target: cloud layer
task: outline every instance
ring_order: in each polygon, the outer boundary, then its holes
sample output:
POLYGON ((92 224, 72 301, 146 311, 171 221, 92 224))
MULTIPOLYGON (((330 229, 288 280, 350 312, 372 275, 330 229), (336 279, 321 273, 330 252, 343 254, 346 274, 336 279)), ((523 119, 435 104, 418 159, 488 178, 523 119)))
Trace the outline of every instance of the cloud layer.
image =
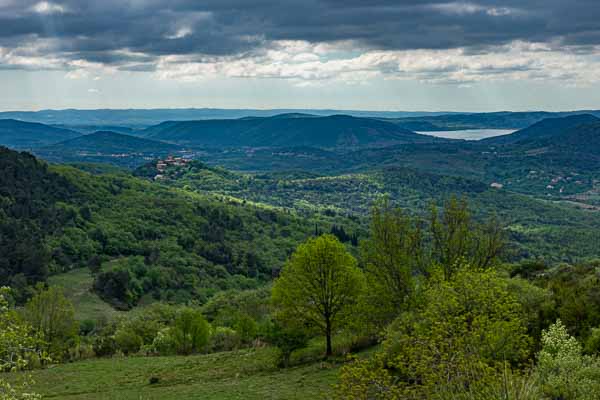
POLYGON ((429 82, 466 84, 488 79, 555 79, 571 84, 582 84, 597 81, 600 58, 600 6, 596 0, 480 0, 476 1, 380 0, 202 0, 109 0, 97 1, 75 0, 36 1, 26 0, 0 0, 0 69, 65 70, 72 79, 120 71, 151 71, 160 78, 192 80, 216 76, 290 79, 301 86, 337 80, 352 83, 360 83, 375 76, 391 79, 416 79, 429 82))

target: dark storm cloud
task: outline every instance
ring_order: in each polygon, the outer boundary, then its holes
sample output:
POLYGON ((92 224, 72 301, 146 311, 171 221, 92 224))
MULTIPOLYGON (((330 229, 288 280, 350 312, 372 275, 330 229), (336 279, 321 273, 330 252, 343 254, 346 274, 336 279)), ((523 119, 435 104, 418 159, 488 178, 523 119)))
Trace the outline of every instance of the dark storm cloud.
POLYGON ((517 1, 479 0, 460 2, 439 1, 333 0, 164 0, 63 0, 51 2, 24 0, 0 0, 0 46, 8 49, 45 43, 33 49, 41 55, 54 55, 70 59, 79 59, 116 65, 129 62, 132 69, 148 69, 147 64, 159 55, 239 55, 260 48, 272 40, 306 40, 312 42, 332 42, 342 40, 353 40, 368 48, 392 50, 415 49, 443 49, 464 47, 474 52, 484 52, 489 46, 503 44, 516 40, 551 43, 555 46, 576 46, 582 51, 600 43, 600 5, 597 0, 547 0, 517 1))

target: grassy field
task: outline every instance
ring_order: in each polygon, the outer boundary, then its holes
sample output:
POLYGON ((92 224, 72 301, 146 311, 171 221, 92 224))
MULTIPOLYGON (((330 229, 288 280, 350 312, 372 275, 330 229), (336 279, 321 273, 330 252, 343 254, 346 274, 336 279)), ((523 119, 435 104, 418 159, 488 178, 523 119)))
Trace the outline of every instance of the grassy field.
POLYGON ((75 269, 65 273, 52 276, 48 279, 49 285, 62 287, 66 296, 75 305, 75 315, 78 320, 83 320, 87 319, 96 320, 103 318, 112 319, 118 312, 108 304, 101 299, 98 295, 92 292, 93 278, 88 268, 75 269))
POLYGON ((154 399, 158 400, 181 399, 317 399, 328 398, 332 391, 332 386, 337 380, 340 363, 318 362, 296 366, 281 370, 275 368, 273 361, 275 350, 268 348, 257 349, 186 357, 137 357, 91 360, 55 366, 44 370, 33 371, 33 377, 36 383, 33 389, 47 399, 137 399, 154 399), (159 378, 157 383, 150 384, 151 377, 159 378))

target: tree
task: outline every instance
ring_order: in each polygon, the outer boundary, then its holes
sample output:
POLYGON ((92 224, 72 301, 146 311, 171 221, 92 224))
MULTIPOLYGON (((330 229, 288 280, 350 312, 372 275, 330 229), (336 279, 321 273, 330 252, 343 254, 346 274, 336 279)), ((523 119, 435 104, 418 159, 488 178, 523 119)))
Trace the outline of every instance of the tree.
POLYGON ((270 323, 267 327, 267 331, 265 334, 265 340, 279 349, 279 356, 277 361, 278 367, 288 367, 292 353, 307 346, 310 337, 304 329, 287 329, 275 321, 270 323))
POLYGON ((477 268, 487 268, 492 266, 497 260, 505 244, 503 232, 501 226, 493 216, 485 225, 478 225, 472 222, 466 199, 459 200, 453 196, 445 206, 441 216, 435 206, 432 206, 430 216, 430 228, 432 240, 431 259, 443 268, 444 278, 449 280, 453 273, 459 268, 461 263, 465 263, 477 268))
MULTIPOLYGON (((0 372, 21 370, 27 367, 29 358, 35 358, 39 359, 44 356, 39 352, 41 341, 37 336, 31 335, 31 327, 20 319, 16 312, 10 308, 8 300, 10 289, 6 287, 0 287, 0 372)), ((13 382, 9 383, 0 377, 0 399, 12 400, 29 399, 40 399, 41 397, 33 393, 29 393, 29 378, 18 384, 13 382)))
POLYGON ((189 355, 202 349, 208 343, 209 335, 209 325, 200 311, 190 307, 183 307, 179 312, 175 319, 174 325, 172 332, 174 338, 177 346, 177 351, 181 354, 189 355))
POLYGON ((63 294, 62 288, 55 287, 51 287, 46 290, 41 291, 27 302, 23 311, 24 319, 32 326, 34 330, 40 334, 47 345, 47 351, 54 357, 62 357, 62 353, 66 349, 70 342, 77 338, 78 324, 74 316, 74 306, 63 294))
POLYGON ((387 388, 381 397, 366 395, 352 398, 385 398, 386 392, 402 392, 397 398, 439 398, 440 390, 449 398, 469 388, 494 382, 507 364, 518 366, 527 359, 531 344, 521 306, 516 297, 510 291, 508 280, 489 270, 479 272, 464 266, 448 281, 443 278, 443 272, 434 272, 423 295, 424 301, 417 307, 403 313, 388 327, 382 353, 371 362, 357 362, 344 370, 341 393, 380 393, 383 388, 387 388), (370 376, 378 376, 381 380, 370 380, 370 376))
POLYGON ((422 233, 418 225, 407 215, 403 213, 401 209, 392 207, 387 198, 373 205, 371 216, 370 238, 362 242, 361 252, 369 285, 368 297, 375 306, 372 311, 380 315, 381 323, 387 323, 404 309, 413 295, 415 275, 423 270, 424 260, 422 233))
POLYGON ((420 381, 426 390, 439 386, 459 388, 486 377, 506 361, 517 364, 525 360, 528 354, 530 343, 521 305, 516 297, 509 290, 508 281, 492 271, 473 271, 467 265, 456 271, 450 282, 433 276, 421 308, 405 313, 389 327, 385 346, 389 358, 388 363, 396 368, 411 381, 420 381))
POLYGON ((138 335, 130 328, 126 326, 122 326, 115 332, 114 339, 117 345, 122 352, 126 355, 137 353, 140 349, 143 344, 143 339, 138 335))
POLYGON ((538 354, 538 364, 535 369, 544 394, 549 398, 556 399, 575 400, 600 399, 600 361, 597 357, 582 355, 582 347, 575 338, 569 335, 566 328, 558 319, 548 330, 543 332, 542 339, 542 348, 538 354))
POLYGON ((361 270, 356 266, 356 261, 333 235, 327 234, 316 238, 312 238, 299 246, 285 265, 279 278, 275 281, 272 294, 273 303, 278 307, 277 316, 288 323, 292 321, 309 324, 319 329, 326 339, 326 356, 332 355, 332 346, 331 341, 333 333, 347 321, 347 317, 363 292, 364 286, 364 277, 361 270))
POLYGON ((238 334, 243 343, 249 343, 256 338, 258 328, 256 322, 252 318, 245 314, 238 313, 235 317, 233 328, 238 334))

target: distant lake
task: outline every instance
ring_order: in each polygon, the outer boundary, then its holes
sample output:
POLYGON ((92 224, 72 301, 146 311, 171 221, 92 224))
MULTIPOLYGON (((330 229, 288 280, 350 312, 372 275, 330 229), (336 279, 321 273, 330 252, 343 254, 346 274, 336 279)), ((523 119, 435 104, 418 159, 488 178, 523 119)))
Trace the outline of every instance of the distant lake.
POLYGON ((473 129, 469 130, 441 131, 417 132, 418 133, 438 137, 453 139, 478 140, 497 136, 510 134, 516 131, 515 130, 495 129, 473 129))

